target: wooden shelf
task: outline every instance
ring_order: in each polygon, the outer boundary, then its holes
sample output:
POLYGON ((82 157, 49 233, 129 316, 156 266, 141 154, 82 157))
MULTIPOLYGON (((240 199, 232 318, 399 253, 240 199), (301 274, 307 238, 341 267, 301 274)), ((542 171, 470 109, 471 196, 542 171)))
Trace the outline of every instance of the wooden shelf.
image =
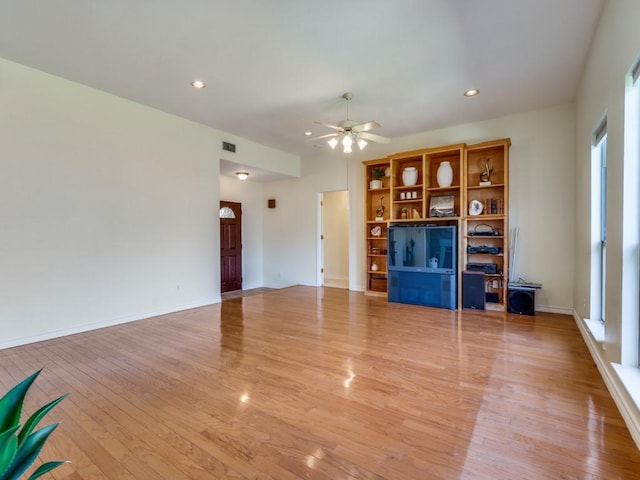
POLYGON ((392 178, 386 176, 381 179, 383 184, 382 188, 370 189, 370 181, 374 179, 374 170, 382 169, 390 172, 390 162, 387 158, 364 162, 366 179, 365 192, 365 252, 366 284, 365 293, 378 296, 386 295, 387 287, 387 253, 371 253, 373 248, 378 251, 387 249, 387 231, 392 211, 392 178), (382 220, 376 219, 380 205, 384 206, 382 220), (380 227, 380 236, 371 235, 371 230, 375 227, 380 227), (371 270, 372 262, 377 265, 378 270, 371 270))
POLYGON ((471 235, 465 234, 464 237, 470 239, 502 239, 506 238, 502 235, 494 235, 490 236, 490 235, 485 236, 477 235, 471 235))
POLYGON ((506 186, 503 184, 492 184, 490 185, 483 185, 469 186, 468 185, 467 190, 478 190, 496 188, 503 188, 506 186))
MULTIPOLYGON (((468 216, 467 219, 468 221, 472 221, 476 220, 481 221, 486 221, 497 220, 501 221, 505 219, 505 215, 499 214, 501 215, 478 215, 468 216)), ((479 223, 483 223, 485 222, 481 222, 479 223)))

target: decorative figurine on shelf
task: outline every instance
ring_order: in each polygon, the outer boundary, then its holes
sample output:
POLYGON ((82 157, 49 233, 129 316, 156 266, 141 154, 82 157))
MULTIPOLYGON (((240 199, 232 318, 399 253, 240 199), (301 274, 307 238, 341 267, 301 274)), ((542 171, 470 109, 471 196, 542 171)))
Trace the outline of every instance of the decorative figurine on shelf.
POLYGON ((381 221, 384 219, 384 215, 385 207, 383 203, 383 198, 385 197, 380 197, 379 204, 379 205, 376 211, 376 216, 375 220, 377 221, 381 221))
POLYGON ((491 165, 490 167, 490 162, 491 158, 489 156, 486 160, 485 165, 485 169, 484 171, 480 173, 480 185, 482 186, 487 185, 491 185, 490 177, 493 171, 493 167, 491 165))
POLYGON ((401 210, 401 214, 400 218, 402 219, 406 219, 407 217, 407 208, 405 207, 404 206, 401 210))

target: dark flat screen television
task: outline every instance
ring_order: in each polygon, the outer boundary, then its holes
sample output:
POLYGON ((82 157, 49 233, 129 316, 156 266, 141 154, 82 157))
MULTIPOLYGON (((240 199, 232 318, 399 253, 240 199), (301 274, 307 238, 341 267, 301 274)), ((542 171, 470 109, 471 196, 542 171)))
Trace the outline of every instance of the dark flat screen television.
POLYGON ((392 225, 388 231, 388 270, 393 271, 406 271, 449 274, 455 274, 457 269, 457 232, 456 226, 437 226, 415 225, 406 226, 392 225))

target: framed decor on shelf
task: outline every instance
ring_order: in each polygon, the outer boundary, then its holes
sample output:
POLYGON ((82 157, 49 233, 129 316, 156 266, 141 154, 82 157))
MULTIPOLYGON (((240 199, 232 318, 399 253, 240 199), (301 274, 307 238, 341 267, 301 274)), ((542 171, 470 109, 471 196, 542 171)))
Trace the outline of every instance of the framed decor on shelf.
POLYGON ((454 195, 442 195, 440 196, 432 196, 430 200, 429 217, 455 217, 454 206, 454 195))

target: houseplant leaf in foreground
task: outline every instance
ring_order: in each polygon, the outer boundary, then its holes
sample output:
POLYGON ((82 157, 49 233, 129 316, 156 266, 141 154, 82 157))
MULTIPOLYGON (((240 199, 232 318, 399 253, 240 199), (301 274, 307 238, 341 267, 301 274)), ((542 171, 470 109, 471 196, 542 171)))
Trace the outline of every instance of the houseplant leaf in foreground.
MULTIPOLYGON (((34 431, 38 423, 43 419, 45 415, 66 397, 66 394, 45 405, 33 413, 21 429, 19 424, 25 397, 28 390, 41 371, 37 371, 14 387, 0 399, 0 480, 16 480, 33 464, 50 435, 59 424, 50 425, 34 431)), ((41 476, 66 462, 56 461, 43 463, 28 478, 32 480, 41 476)))
POLYGON ((0 432, 3 432, 12 427, 19 425, 20 418, 24 399, 28 390, 35 379, 39 375, 40 371, 38 371, 15 386, 0 399, 0 432))

